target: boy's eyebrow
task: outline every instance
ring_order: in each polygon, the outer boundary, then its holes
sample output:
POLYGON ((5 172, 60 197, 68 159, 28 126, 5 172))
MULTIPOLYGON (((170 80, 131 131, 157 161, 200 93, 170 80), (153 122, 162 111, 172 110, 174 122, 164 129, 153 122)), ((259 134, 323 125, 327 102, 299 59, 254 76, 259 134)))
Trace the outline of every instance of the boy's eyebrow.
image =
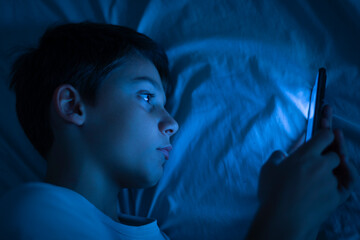
MULTIPOLYGON (((131 80, 138 81, 143 81, 148 82, 154 86, 159 92, 162 92, 160 84, 158 82, 151 78, 146 76, 138 76, 140 77, 136 77, 131 80)), ((166 97, 163 99, 165 99, 164 104, 166 104, 166 97)))
POLYGON ((161 91, 161 87, 160 87, 159 83, 154 80, 153 79, 146 76, 142 76, 134 78, 131 80, 140 81, 146 81, 150 83, 159 91, 161 91))

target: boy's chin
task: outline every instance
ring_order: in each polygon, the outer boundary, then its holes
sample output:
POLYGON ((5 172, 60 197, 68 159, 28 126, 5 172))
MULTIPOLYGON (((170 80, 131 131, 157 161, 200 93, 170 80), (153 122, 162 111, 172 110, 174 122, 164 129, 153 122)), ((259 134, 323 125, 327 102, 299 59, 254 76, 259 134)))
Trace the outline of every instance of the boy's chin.
POLYGON ((137 181, 132 182, 131 186, 126 187, 128 188, 135 188, 142 189, 154 187, 157 185, 160 180, 162 176, 162 173, 157 176, 152 175, 150 176, 144 177, 140 177, 136 180, 139 180, 137 181), (142 179, 140 182, 139 179, 142 179))
POLYGON ((152 179, 152 181, 149 181, 140 188, 151 188, 156 186, 160 180, 161 177, 159 177, 155 179, 152 179))

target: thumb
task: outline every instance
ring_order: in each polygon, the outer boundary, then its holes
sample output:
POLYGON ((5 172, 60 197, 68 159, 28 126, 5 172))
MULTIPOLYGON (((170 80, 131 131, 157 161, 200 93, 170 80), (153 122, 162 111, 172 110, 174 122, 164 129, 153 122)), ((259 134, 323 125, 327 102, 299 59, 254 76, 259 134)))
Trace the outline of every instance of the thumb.
POLYGON ((270 165, 274 165, 276 166, 280 164, 288 155, 287 153, 280 150, 277 150, 273 152, 267 161, 266 164, 270 165))
POLYGON ((263 202, 271 195, 270 192, 272 188, 278 185, 277 184, 273 182, 276 181, 277 177, 277 165, 279 165, 282 161, 284 159, 288 156, 287 155, 286 153, 280 150, 276 150, 278 151, 274 151, 268 159, 266 163, 262 166, 260 173, 258 191, 258 197, 260 201, 261 202, 263 202))

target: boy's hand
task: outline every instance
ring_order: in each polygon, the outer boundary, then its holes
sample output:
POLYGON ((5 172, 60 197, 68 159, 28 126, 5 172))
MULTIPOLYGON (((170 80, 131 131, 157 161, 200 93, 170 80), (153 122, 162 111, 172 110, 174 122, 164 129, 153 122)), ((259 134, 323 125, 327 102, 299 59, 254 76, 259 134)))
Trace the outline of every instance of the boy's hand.
POLYGON ((344 202, 348 197, 354 185, 358 180, 359 175, 353 164, 347 161, 347 154, 343 135, 340 130, 332 131, 332 110, 329 106, 325 106, 322 111, 321 130, 308 142, 304 144, 283 161, 286 156, 279 151, 274 152, 268 161, 261 170, 258 193, 261 205, 271 208, 273 218, 268 221, 275 221, 273 228, 280 230, 285 227, 292 233, 300 228, 302 231, 295 234, 303 234, 304 237, 316 237, 316 230, 340 204, 344 202))

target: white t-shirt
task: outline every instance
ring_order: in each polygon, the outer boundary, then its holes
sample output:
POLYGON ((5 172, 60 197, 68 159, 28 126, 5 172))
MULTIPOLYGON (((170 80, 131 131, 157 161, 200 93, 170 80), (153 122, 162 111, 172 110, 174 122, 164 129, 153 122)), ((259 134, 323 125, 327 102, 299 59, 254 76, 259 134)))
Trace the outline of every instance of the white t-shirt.
MULTIPOLYGON (((120 223, 113 220, 98 209, 83 196, 69 189, 42 182, 33 182, 24 184, 12 190, 0 198, 0 238, 14 240, 21 239, 32 240, 47 239, 56 240, 74 239, 105 240, 109 239, 126 240, 130 239, 153 240, 160 240, 169 239, 165 234, 161 232, 155 219, 144 218, 140 217, 128 216, 130 220, 140 223, 140 226, 131 226, 120 223)), ((128 215, 121 215, 124 219, 128 215)))

